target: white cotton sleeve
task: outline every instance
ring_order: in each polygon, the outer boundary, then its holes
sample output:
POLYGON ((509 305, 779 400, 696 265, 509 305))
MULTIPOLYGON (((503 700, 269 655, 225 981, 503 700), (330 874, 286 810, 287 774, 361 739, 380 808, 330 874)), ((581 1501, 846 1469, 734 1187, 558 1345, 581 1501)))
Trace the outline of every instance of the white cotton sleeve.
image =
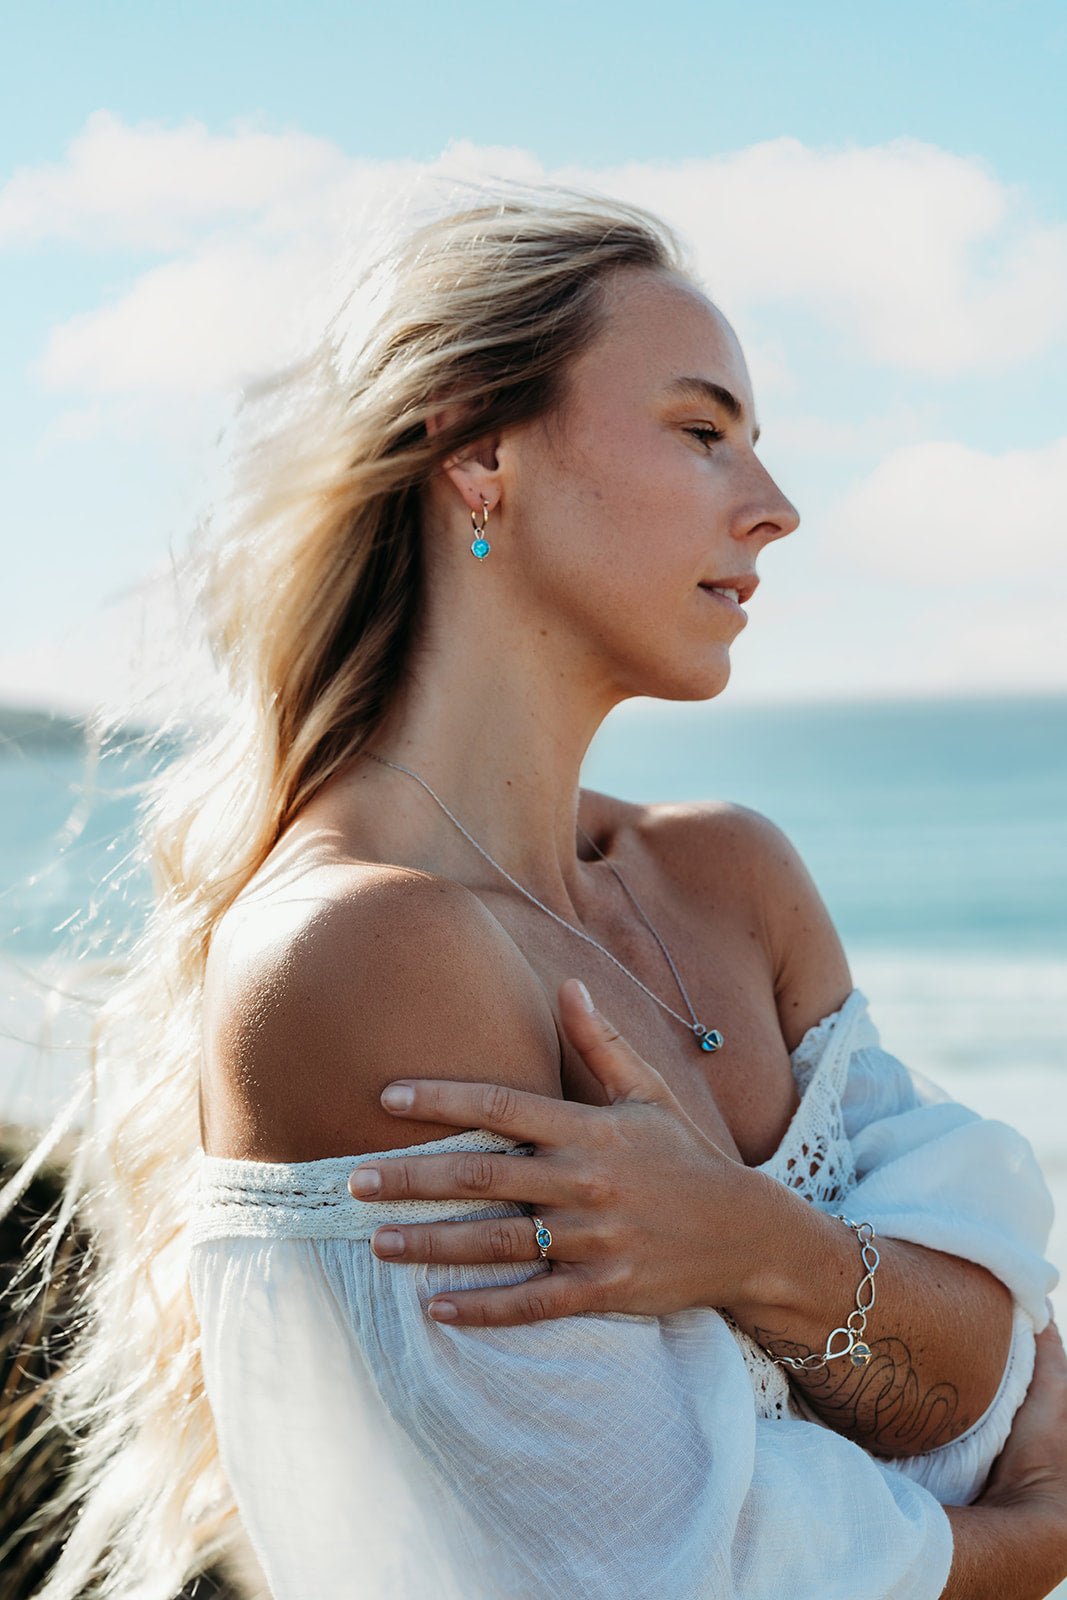
MULTIPOLYGON (((189 1279, 201 1325, 203 1370, 225 1470, 275 1600, 336 1600, 373 1595, 379 1600, 647 1600, 778 1600, 784 1595, 841 1600, 937 1600, 948 1578, 952 1555, 952 1525, 929 1490, 824 1427, 796 1418, 760 1419, 739 1346, 716 1311, 700 1309, 659 1317, 595 1313, 502 1328, 447 1327, 427 1317, 426 1302, 440 1291, 518 1282, 549 1267, 542 1261, 491 1266, 399 1264, 378 1260, 365 1238, 203 1237, 193 1248, 189 1279)), ((523 1208, 503 1201, 466 1215, 515 1215, 523 1208)))
POLYGON ((863 1016, 865 1043, 851 1052, 841 1105, 855 1169, 855 1182, 843 1203, 826 1207, 872 1223, 878 1235, 909 1241, 981 1264, 1013 1292, 1014 1312, 1010 1345, 998 1391, 984 1414, 956 1439, 918 1456, 885 1458, 887 1465, 927 1487, 943 1505, 971 1504, 984 1487, 990 1468, 1005 1442, 1033 1375, 1036 1337, 1052 1315, 1048 1295, 1059 1280, 1058 1270, 1045 1256, 1054 1214, 1054 1202, 1029 1140, 1008 1124, 987 1118, 949 1097, 938 1085, 882 1048, 871 1018, 863 1016))

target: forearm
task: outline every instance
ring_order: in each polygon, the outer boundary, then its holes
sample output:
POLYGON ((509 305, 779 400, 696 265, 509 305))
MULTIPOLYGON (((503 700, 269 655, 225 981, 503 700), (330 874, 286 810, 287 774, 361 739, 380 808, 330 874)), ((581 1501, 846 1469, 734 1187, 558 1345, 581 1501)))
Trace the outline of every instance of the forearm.
POLYGON ((944 1507, 953 1529, 953 1560, 948 1582, 942 1592, 941 1600, 985 1600, 994 1594, 1000 1600, 1043 1600, 1067 1574, 1067 1557, 1063 1538, 1042 1513, 1024 1508, 977 1505, 970 1507, 944 1507))
MULTIPOLYGON (((880 1257, 874 1280, 876 1297, 863 1337, 873 1353, 867 1365, 856 1367, 846 1355, 812 1371, 784 1368, 812 1410, 835 1431, 886 1457, 916 1455, 957 1438, 987 1410, 997 1391, 1008 1356, 1014 1304, 1009 1289, 982 1266, 905 1241, 877 1236, 874 1242, 880 1257)), ((726 1307, 736 1322, 774 1357, 823 1353, 831 1329, 846 1326, 864 1270, 857 1234, 772 1179, 753 1191, 749 1216, 757 1231, 753 1246, 753 1271, 746 1297, 726 1307)))

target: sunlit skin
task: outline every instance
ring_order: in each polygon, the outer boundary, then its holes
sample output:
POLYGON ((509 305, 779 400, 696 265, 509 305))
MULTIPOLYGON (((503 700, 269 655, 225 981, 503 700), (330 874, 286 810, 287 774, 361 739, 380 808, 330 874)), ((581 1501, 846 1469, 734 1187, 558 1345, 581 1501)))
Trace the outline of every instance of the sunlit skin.
MULTIPOLYGON (((580 768, 592 738, 611 709, 632 696, 707 702, 723 692, 745 615, 699 587, 756 571, 763 548, 797 529, 799 515, 758 458, 755 398, 740 346, 726 319, 698 288, 672 275, 625 269, 608 284, 610 324, 572 365, 569 393, 560 414, 488 434, 438 471, 424 493, 425 615, 412 666, 371 746, 425 777, 484 848, 550 910, 600 941, 678 1008, 663 961, 604 862, 578 847, 578 823, 600 837, 657 907, 656 920, 684 962, 702 1019, 728 1033, 721 1064, 616 969, 511 888, 409 776, 360 758, 319 791, 281 841, 275 867, 298 872, 299 894, 277 899, 281 930, 311 902, 357 897, 397 866, 463 887, 486 905, 528 967, 532 1036, 559 1050, 564 1096, 405 1074, 414 1106, 381 1109, 351 1133, 335 1124, 343 1083, 303 1125, 310 1149, 384 1150, 429 1141, 455 1129, 486 1128, 539 1147, 531 1157, 424 1155, 381 1162, 381 1198, 508 1199, 531 1207, 555 1225, 550 1268, 516 1284, 448 1294, 427 1306, 433 1318, 450 1304, 457 1324, 507 1324, 595 1309, 657 1314, 699 1305, 725 1308, 768 1348, 822 1349, 829 1325, 851 1307, 859 1259, 852 1234, 754 1166, 776 1147, 796 1100, 787 1051, 798 1041, 797 1007, 813 1022, 843 1001, 852 979, 826 908, 791 868, 776 943, 799 952, 785 988, 771 981, 780 951, 762 945, 757 879, 772 865, 762 833, 720 806, 648 828, 653 811, 579 788, 580 768), (568 973, 588 976, 602 1017, 585 1014, 568 973), (484 505, 491 553, 480 563, 469 550, 484 505), (697 378, 734 398, 670 391, 680 378, 697 378)), ((883 1239, 878 1301, 893 1305, 894 1392, 865 1393, 862 1379, 800 1380, 834 1427, 888 1453, 912 1453, 960 1432, 989 1403, 1001 1373, 1012 1311, 1009 1291, 981 1267, 898 1241, 883 1239), (952 1380, 957 1403, 934 1414, 937 1437, 923 1434, 932 1394, 942 1398, 952 1380)), ((383 1261, 537 1261, 529 1215, 378 1228, 370 1246, 383 1261)), ((304 1148, 255 1148, 245 1127, 219 1138, 253 1159, 305 1159, 304 1148)), ((259 927, 275 914, 253 893, 259 927)), ((412 1065, 433 1057, 413 1041, 412 1065)))
MULTIPOLYGON (((375 748, 427 774, 485 848, 557 913, 579 921, 599 891, 600 874, 575 858, 580 765, 594 733, 613 707, 632 695, 700 701, 720 694, 731 676, 730 648, 746 623, 700 590, 700 581, 755 568, 762 549, 796 529, 800 517, 755 454, 753 393, 741 349, 727 321, 704 295, 681 279, 633 269, 619 273, 612 287, 612 328, 572 365, 572 388, 564 416, 485 436, 475 451, 438 474, 428 493, 425 540, 429 610, 418 684, 399 696, 375 748), (671 380, 691 373, 716 381, 739 398, 744 416, 732 422, 722 406, 661 397, 671 380), (473 559, 471 514, 486 502, 491 553, 482 564, 473 559), (700 430, 722 430, 719 441, 700 430)), ((403 831, 408 821, 431 832, 438 871, 471 880, 471 847, 402 791, 406 780, 387 773, 373 776, 406 811, 395 834, 410 856, 424 841, 403 831)))

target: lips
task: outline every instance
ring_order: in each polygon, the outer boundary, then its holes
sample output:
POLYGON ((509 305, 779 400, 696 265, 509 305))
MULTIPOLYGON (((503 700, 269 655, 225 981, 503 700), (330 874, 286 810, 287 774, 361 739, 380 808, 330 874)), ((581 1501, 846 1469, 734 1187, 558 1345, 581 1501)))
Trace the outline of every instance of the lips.
POLYGON ((747 572, 736 575, 720 577, 710 580, 702 581, 699 586, 704 589, 719 588, 731 588, 736 590, 738 594, 738 603, 743 604, 752 597, 760 581, 759 577, 753 572, 747 572))

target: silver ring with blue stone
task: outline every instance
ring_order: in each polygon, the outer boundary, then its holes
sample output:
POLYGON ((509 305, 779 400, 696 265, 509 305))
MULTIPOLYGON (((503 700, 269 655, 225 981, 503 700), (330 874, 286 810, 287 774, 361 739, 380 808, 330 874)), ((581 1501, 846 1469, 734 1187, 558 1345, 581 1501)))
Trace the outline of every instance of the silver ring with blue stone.
POLYGON ((542 1258, 547 1257, 548 1248, 552 1242, 552 1235, 550 1231, 540 1218, 536 1216, 531 1216, 536 1228, 536 1241, 542 1258))

